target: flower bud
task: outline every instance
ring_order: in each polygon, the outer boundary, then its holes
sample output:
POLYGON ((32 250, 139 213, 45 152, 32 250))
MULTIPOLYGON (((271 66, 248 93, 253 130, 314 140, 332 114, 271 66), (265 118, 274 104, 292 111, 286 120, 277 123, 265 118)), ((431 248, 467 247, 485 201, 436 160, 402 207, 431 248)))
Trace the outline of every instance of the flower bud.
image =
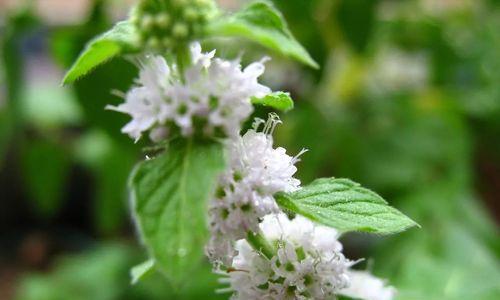
POLYGON ((179 23, 174 24, 172 31, 172 33, 174 37, 179 39, 183 39, 187 37, 189 33, 189 29, 187 25, 179 22, 179 23))
POLYGON ((181 8, 186 6, 187 4, 188 6, 188 0, 173 0, 171 1, 174 7, 176 7, 181 8))
POLYGON ((193 8, 189 7, 185 9, 184 14, 185 19, 189 21, 196 21, 198 18, 198 12, 193 8))
POLYGON ((148 31, 152 29, 154 25, 154 17, 148 14, 145 14, 140 20, 140 25, 142 30, 144 31, 148 31))
POLYGON ((147 41, 147 46, 152 49, 156 49, 155 50, 161 47, 160 40, 156 37, 150 37, 147 41))
POLYGON ((173 45, 173 40, 171 38, 167 37, 164 37, 162 41, 162 45, 164 49, 168 49, 172 47, 173 45))
POLYGON ((168 27, 170 24, 171 19, 168 13, 164 12, 159 14, 158 14, 155 19, 156 23, 157 26, 164 29, 168 27))
POLYGON ((140 35, 140 40, 146 48, 155 52, 164 52, 202 37, 206 23, 215 14, 216 10, 215 2, 211 0, 141 0, 133 16, 132 15, 133 23, 137 28, 140 35))

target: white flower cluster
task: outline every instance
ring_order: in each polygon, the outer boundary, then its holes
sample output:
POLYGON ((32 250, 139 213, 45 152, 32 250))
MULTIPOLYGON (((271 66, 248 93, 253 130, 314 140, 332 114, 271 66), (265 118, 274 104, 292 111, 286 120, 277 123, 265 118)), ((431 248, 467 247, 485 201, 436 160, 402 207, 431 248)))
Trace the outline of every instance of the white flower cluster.
POLYGON ((241 137, 239 136, 229 142, 228 148, 229 158, 229 168, 221 177, 219 181, 219 189, 211 204, 210 211, 212 237, 207 249, 209 257, 213 260, 220 260, 226 264, 230 263, 234 254, 234 241, 244 238, 248 232, 257 232, 260 219, 271 213, 275 213, 279 211, 273 195, 278 192, 290 192, 298 189, 301 182, 293 177, 297 170, 295 164, 302 153, 294 157, 287 155, 284 147, 273 148, 273 141, 272 134, 276 125, 281 122, 276 114, 271 114, 267 122, 257 118, 253 128, 241 137), (264 129, 258 131, 262 124, 264 129))
POLYGON ((265 236, 272 244, 277 245, 277 254, 270 259, 255 251, 244 239, 237 242, 238 255, 234 259, 233 263, 228 272, 219 272, 227 277, 220 279, 221 283, 229 284, 229 288, 224 289, 219 292, 234 292, 233 299, 255 300, 260 299, 335 299, 336 295, 344 295, 360 299, 373 300, 391 300, 394 295, 394 288, 386 287, 383 281, 372 276, 365 272, 349 270, 355 262, 346 259, 342 253, 342 246, 337 240, 338 234, 334 229, 316 225, 304 217, 298 216, 291 221, 284 213, 267 215, 263 220, 260 227, 265 236))
POLYGON ((190 54, 193 62, 181 72, 175 64, 169 64, 162 56, 149 56, 141 62, 141 70, 135 86, 125 94, 125 103, 107 108, 131 115, 132 120, 121 130, 136 140, 147 132, 153 141, 160 141, 170 135, 224 137, 228 156, 228 169, 220 176, 218 190, 209 207, 211 238, 206 250, 217 271, 225 276, 222 281, 230 286, 225 290, 233 292, 233 299, 249 300, 266 299, 334 299, 341 294, 367 300, 391 300, 395 290, 385 286, 384 282, 366 273, 349 269, 354 263, 343 256, 337 233, 334 229, 316 225, 306 218, 298 216, 291 220, 279 209, 274 197, 277 192, 291 192, 300 188, 300 181, 294 177, 297 170, 295 166, 304 150, 296 156, 289 156, 284 148, 274 148, 272 134, 276 126, 281 122, 276 114, 271 114, 267 121, 256 119, 253 128, 240 137, 241 126, 253 112, 251 97, 263 97, 272 92, 269 88, 258 83, 258 77, 264 73, 263 61, 253 63, 242 70, 238 60, 230 61, 214 58, 215 52, 202 53, 200 44, 191 45, 190 54), (258 247, 261 242, 267 245, 265 249, 258 247))
POLYGON ((287 155, 284 148, 273 148, 272 134, 280 119, 272 113, 267 121, 256 119, 253 129, 228 141, 227 148, 229 164, 228 170, 220 177, 218 190, 210 205, 210 218, 211 238, 206 248, 208 256, 214 264, 216 272, 224 276, 220 281, 230 286, 219 291, 233 293, 232 299, 248 300, 267 299, 335 299, 337 295, 345 295, 360 299, 371 300, 391 300, 394 295, 394 289, 385 285, 384 281, 376 278, 365 272, 350 270, 356 262, 348 260, 342 253, 342 245, 338 240, 339 234, 332 228, 317 225, 302 216, 296 216, 292 221, 281 211, 275 201, 274 195, 278 192, 291 192, 300 188, 300 181, 293 177, 297 170, 295 164, 303 151, 294 157, 287 155), (269 243, 270 251, 257 251, 255 245, 246 240, 256 233, 269 243))
POLYGON ((132 119, 121 131, 138 140, 143 133, 149 131, 150 138, 154 141, 160 141, 177 130, 184 136, 190 136, 196 134, 215 136, 219 135, 234 137, 238 135, 242 122, 246 120, 253 111, 251 97, 262 97, 272 92, 269 88, 258 83, 257 78, 264 73, 263 61, 253 63, 242 70, 239 60, 229 61, 214 57, 215 51, 208 53, 202 53, 200 44, 196 43, 191 46, 192 64, 182 75, 175 64, 168 64, 164 58, 160 56, 147 57, 141 64, 140 74, 135 86, 125 95, 125 103, 115 106, 109 106, 107 108, 131 115, 132 119))

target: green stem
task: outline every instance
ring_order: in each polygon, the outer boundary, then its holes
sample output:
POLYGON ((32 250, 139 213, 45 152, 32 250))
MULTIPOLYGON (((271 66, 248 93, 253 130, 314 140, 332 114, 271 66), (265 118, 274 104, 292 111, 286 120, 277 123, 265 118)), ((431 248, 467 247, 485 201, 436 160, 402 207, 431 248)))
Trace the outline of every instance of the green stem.
POLYGON ((186 69, 190 66, 192 61, 189 46, 190 45, 184 44, 183 45, 178 47, 176 53, 176 60, 178 69, 182 80, 184 81, 185 77, 184 73, 186 69))
POLYGON ((247 242, 257 251, 263 254, 267 259, 271 259, 275 254, 275 250, 274 248, 260 231, 256 233, 249 231, 246 238, 247 242))

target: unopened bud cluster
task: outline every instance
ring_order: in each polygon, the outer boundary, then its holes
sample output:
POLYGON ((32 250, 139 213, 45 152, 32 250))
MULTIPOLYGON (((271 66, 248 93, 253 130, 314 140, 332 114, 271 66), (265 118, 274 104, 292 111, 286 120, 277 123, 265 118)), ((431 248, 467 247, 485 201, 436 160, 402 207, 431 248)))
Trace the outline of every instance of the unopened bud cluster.
POLYGON ((139 5, 134 17, 134 23, 138 30, 141 44, 154 51, 160 51, 184 44, 194 39, 203 35, 204 27, 207 22, 213 15, 215 11, 215 5, 213 0, 143 0, 139 5))

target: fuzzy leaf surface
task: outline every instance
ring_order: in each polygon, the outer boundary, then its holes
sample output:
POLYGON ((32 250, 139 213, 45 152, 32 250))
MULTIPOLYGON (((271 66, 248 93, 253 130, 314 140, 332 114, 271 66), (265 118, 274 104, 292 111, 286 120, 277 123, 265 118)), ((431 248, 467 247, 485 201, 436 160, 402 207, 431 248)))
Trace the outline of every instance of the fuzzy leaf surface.
POLYGON ((155 262, 155 266, 165 275, 174 282, 182 281, 198 266, 204 255, 203 250, 208 237, 206 216, 207 212, 207 201, 212 194, 219 172, 223 170, 224 163, 222 146, 218 143, 198 143, 191 140, 178 140, 171 143, 166 151, 157 157, 140 163, 133 172, 130 183, 133 205, 134 217, 143 241, 147 248, 151 257, 155 262))
POLYGON ((250 4, 242 10, 232 15, 220 18, 208 25, 208 32, 213 36, 243 37, 282 54, 293 58, 313 68, 318 68, 318 65, 301 44, 298 42, 290 31, 286 22, 282 14, 270 3, 263 1, 257 1, 250 4))
POLYGON ((95 68, 118 55, 126 53, 130 53, 135 51, 135 40, 136 36, 134 26, 128 21, 123 21, 118 23, 110 30, 98 36, 89 42, 76 61, 66 74, 63 80, 64 85, 69 84, 75 81, 79 78, 86 75, 95 68))
POLYGON ((348 179, 322 178, 314 181, 300 190, 290 193, 280 193, 276 195, 276 199, 280 207, 304 216, 314 221, 334 228, 342 232, 355 231, 369 232, 380 234, 390 234, 400 232, 417 225, 416 223, 399 211, 391 206, 381 197, 377 194, 348 179))

